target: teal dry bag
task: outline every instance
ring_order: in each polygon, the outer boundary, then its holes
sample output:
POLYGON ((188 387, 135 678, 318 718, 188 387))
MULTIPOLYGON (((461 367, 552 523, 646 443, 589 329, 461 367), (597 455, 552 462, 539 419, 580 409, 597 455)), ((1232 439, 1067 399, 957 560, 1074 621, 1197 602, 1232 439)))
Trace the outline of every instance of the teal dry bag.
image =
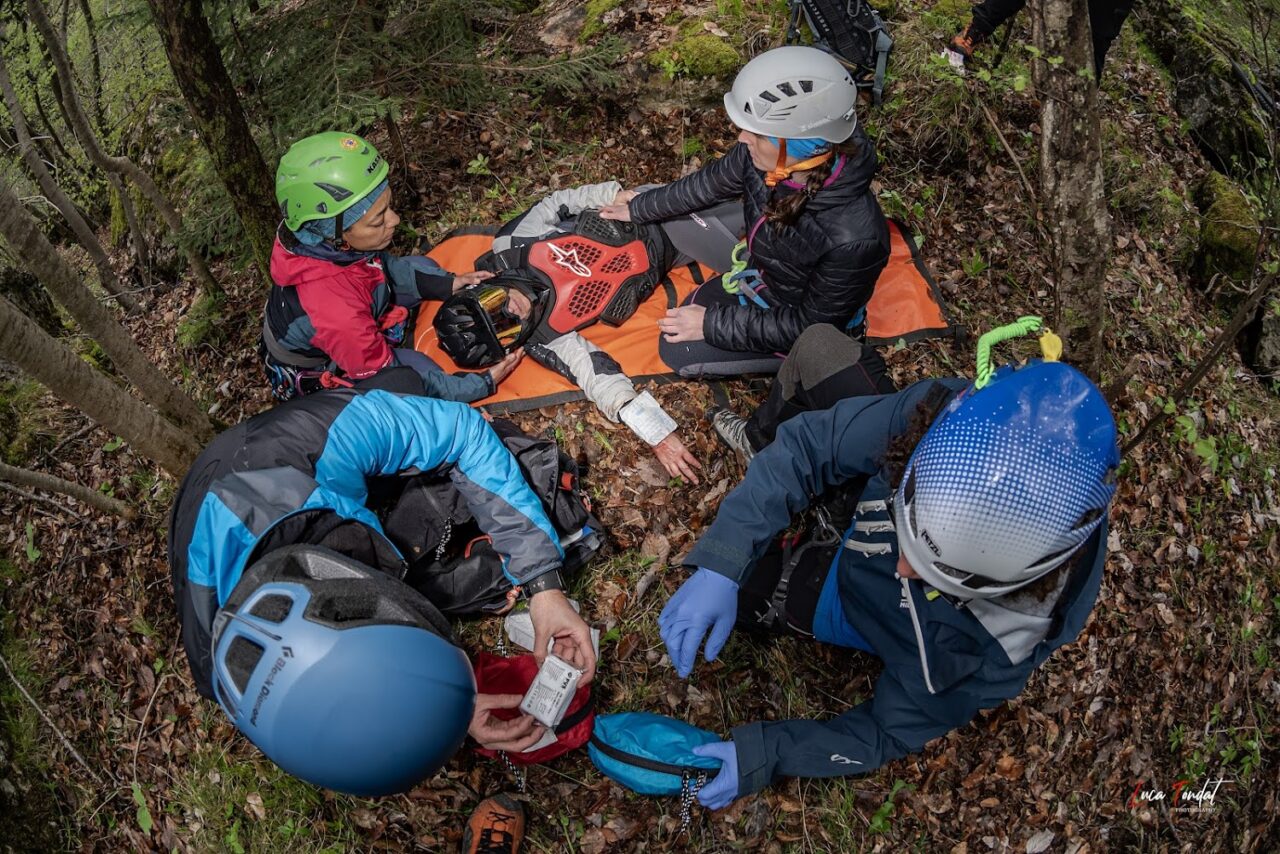
POLYGON ((719 736, 675 719, 647 712, 629 712, 597 716, 588 748, 589 755, 596 767, 609 778, 638 793, 648 795, 680 795, 689 802, 700 786, 716 774, 721 764, 720 760, 696 755, 691 750, 700 745, 722 741, 719 736))

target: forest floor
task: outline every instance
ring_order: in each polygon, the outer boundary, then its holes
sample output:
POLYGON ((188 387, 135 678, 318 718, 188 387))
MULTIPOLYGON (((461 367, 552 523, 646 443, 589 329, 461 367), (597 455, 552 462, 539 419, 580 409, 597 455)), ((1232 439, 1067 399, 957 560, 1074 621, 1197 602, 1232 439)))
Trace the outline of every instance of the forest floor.
MULTIPOLYGON (((1126 458, 1113 514, 1107 574, 1089 626, 1034 674, 1024 694, 922 750, 863 777, 783 781, 716 814, 696 809, 691 829, 681 832, 675 799, 631 795, 596 772, 583 752, 529 772, 531 851, 1092 851, 1119 850, 1265 851, 1280 848, 1277 784, 1280 633, 1280 512, 1275 493, 1280 405, 1232 354, 1216 366, 1177 417, 1126 458), (1179 780, 1190 793, 1223 780, 1212 802, 1171 804, 1179 780)), ((110 490, 144 510, 138 522, 113 521, 60 501, 34 502, 0 491, 0 651, 79 755, 75 757, 2 676, 3 731, 26 812, 0 819, 0 848, 112 850, 451 850, 478 799, 512 784, 500 765, 465 750, 440 774, 403 796, 367 801, 314 790, 274 768, 195 691, 179 645, 165 553, 166 515, 176 484, 78 413, 36 393, 23 411, 33 429, 29 465, 110 490)), ((657 710, 721 733, 746 720, 831 717, 870 696, 880 666, 869 656, 796 640, 762 642, 735 634, 719 661, 680 681, 663 656, 655 617, 685 575, 677 564, 743 472, 702 419, 711 397, 703 383, 677 383, 653 387, 706 469, 701 486, 669 480, 638 442, 583 402, 526 413, 515 418, 530 433, 551 433, 590 468, 586 480, 610 539, 606 552, 572 588, 591 621, 606 631, 596 695, 600 710, 657 710)), ((605 27, 628 41, 621 89, 571 98, 520 94, 481 110, 407 117, 401 128, 408 149, 392 180, 405 220, 435 239, 454 225, 508 217, 550 189, 612 177, 629 184, 669 180, 726 150, 736 136, 717 105, 723 81, 669 80, 645 58, 678 35, 672 13, 713 23, 738 45, 779 42, 778 16, 747 3, 622 2, 606 17, 605 27)), ((1049 312, 1049 267, 1020 168, 1035 181, 1039 110, 1021 49, 987 80, 955 78, 931 58, 959 21, 927 0, 900 0, 894 15, 895 79, 885 106, 865 113, 883 162, 877 186, 884 208, 913 229, 958 321, 978 332, 1023 314, 1049 312)), ((1198 228, 1192 192, 1208 166, 1173 117, 1168 82, 1128 27, 1112 52, 1103 84, 1106 171, 1113 217, 1105 381, 1133 372, 1114 404, 1123 435, 1132 436, 1195 364, 1226 320, 1190 287, 1186 262, 1198 228)), ((189 284, 156 298, 133 331, 156 360, 233 423, 271 405, 254 351, 265 284, 255 272, 220 270, 230 292, 215 343, 183 351, 174 333, 195 292, 189 284)), ((973 345, 921 342, 886 352, 896 382, 973 372, 973 345)), ((470 648, 495 648, 501 624, 490 620, 464 629, 470 648)), ((529 17, 526 40, 571 4, 559 3, 529 17)), ((744 413, 759 389, 731 383, 735 404, 744 413)))

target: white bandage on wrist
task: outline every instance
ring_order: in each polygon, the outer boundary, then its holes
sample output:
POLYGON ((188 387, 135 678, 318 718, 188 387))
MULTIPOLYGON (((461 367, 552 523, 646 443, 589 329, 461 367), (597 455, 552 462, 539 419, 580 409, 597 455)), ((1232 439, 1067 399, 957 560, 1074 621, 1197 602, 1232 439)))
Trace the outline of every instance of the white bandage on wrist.
POLYGON ((647 391, 640 394, 622 408, 619 412, 620 419, 649 445, 656 445, 677 429, 677 424, 665 411, 652 395, 647 391))

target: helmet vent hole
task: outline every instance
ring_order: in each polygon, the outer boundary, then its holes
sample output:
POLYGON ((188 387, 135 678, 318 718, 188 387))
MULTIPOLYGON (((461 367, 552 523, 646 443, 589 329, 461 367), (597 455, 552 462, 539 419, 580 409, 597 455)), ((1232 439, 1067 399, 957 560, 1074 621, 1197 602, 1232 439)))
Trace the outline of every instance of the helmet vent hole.
POLYGON ((229 646, 226 657, 226 666, 237 691, 244 693, 250 676, 265 652, 263 647, 242 636, 235 636, 229 646))
POLYGON ((325 182, 316 182, 316 186, 330 195, 336 201, 340 202, 346 199, 352 195, 351 191, 339 186, 325 182))
POLYGON ((314 602, 308 610, 308 615, 317 621, 337 626, 348 623, 368 621, 378 615, 377 597, 354 594, 347 594, 339 596, 329 596, 314 602))
POLYGON ((1053 553, 1048 554, 1029 565, 1028 570, 1041 570, 1045 571, 1063 562, 1078 547, 1074 545, 1053 553))
POLYGON ((759 94, 760 98, 770 103, 778 103, 781 99, 776 95, 768 91, 764 91, 759 94))
POLYGON ((1093 508, 1084 512, 1074 526, 1074 530, 1078 531, 1087 527, 1099 519, 1103 512, 1097 508, 1093 508))
POLYGON ((251 615, 276 623, 282 623, 289 614, 293 603, 289 597, 278 594, 271 594, 264 597, 254 604, 250 611, 251 615))
POLYGON ((812 93, 814 87, 814 83, 812 80, 804 79, 799 81, 799 84, 803 93, 807 94, 812 93))
POLYGON ((782 82, 777 85, 778 90, 782 92, 789 97, 796 97, 796 91, 793 85, 789 82, 782 82))

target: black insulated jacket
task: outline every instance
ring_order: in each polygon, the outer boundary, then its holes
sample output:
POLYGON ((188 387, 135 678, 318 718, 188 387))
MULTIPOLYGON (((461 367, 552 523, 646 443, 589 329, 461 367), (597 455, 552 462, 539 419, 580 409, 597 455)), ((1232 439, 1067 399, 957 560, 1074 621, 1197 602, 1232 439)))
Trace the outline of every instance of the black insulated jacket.
POLYGON ((838 164, 829 183, 808 202, 798 220, 789 227, 761 222, 771 191, 783 196, 802 191, 803 184, 781 181, 773 191, 764 183, 764 174, 755 168, 746 145, 737 143, 725 156, 668 185, 643 192, 628 204, 634 222, 650 223, 691 213, 741 195, 748 226, 750 265, 760 271, 774 308, 766 310, 753 305, 709 307, 704 322, 704 337, 709 344, 731 351, 786 352, 804 329, 816 323, 829 323, 844 329, 870 299, 876 280, 890 257, 890 237, 886 220, 870 185, 878 164, 873 145, 859 129, 851 139, 858 144, 859 152, 838 164))

